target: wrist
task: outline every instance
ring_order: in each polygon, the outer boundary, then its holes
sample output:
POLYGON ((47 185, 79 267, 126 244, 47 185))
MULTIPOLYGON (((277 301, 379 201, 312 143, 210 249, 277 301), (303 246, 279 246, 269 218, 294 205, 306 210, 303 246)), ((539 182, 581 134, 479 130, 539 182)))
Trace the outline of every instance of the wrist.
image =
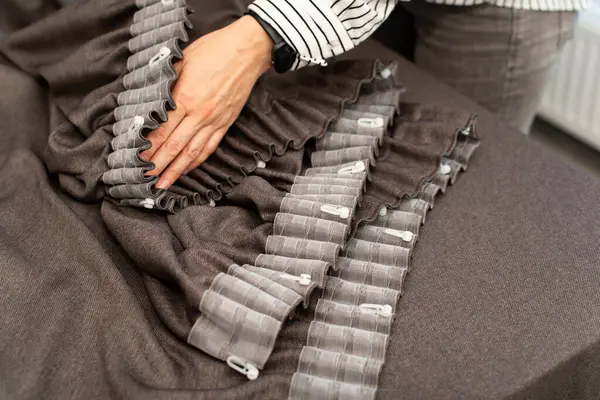
POLYGON ((270 69, 272 64, 272 51, 274 43, 267 33, 253 17, 246 15, 235 22, 239 27, 239 38, 243 38, 247 52, 245 52, 248 56, 248 61, 254 64, 258 69, 261 75, 270 69))

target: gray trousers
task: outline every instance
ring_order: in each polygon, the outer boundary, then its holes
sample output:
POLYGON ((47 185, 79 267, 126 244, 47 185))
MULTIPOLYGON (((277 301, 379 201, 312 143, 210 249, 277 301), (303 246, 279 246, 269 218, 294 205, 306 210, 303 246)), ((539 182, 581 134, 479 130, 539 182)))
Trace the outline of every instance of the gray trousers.
POLYGON ((540 102, 545 84, 563 46, 572 37, 576 18, 576 12, 552 12, 517 10, 487 5, 466 7, 437 5, 415 0, 408 3, 401 3, 403 8, 392 19, 383 33, 387 39, 380 33, 379 38, 396 48, 406 46, 402 41, 412 41, 412 58, 417 65, 459 91, 475 100, 523 132, 528 132, 540 102), (391 31, 395 37, 399 34, 397 26, 413 25, 414 32, 401 32, 408 39, 389 38, 391 31), (395 31, 389 29, 392 24, 396 27, 395 31))

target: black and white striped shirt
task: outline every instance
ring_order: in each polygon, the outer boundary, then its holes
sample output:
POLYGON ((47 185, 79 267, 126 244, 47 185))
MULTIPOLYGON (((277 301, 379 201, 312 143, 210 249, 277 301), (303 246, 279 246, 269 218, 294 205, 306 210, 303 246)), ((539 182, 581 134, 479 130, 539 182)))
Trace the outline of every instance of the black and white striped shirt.
MULTIPOLYGON (((390 14, 400 0, 255 0, 249 7, 276 30, 296 52, 297 58, 292 70, 314 64, 326 65, 327 58, 344 53, 356 46, 372 34, 390 14)), ((580 10, 586 8, 586 0, 427 0, 433 3, 463 6, 490 4, 502 7, 531 10, 555 11, 580 10)))

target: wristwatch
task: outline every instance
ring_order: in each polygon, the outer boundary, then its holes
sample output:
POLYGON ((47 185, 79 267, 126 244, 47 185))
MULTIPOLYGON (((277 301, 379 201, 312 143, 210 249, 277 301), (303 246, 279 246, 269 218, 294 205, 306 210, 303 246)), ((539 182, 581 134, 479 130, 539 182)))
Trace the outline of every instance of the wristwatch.
POLYGON ((290 70, 296 60, 296 53, 292 48, 270 24, 265 21, 257 14, 251 10, 247 10, 246 14, 252 16, 261 26, 273 41, 274 45, 272 51, 272 63, 276 72, 283 73, 290 70))

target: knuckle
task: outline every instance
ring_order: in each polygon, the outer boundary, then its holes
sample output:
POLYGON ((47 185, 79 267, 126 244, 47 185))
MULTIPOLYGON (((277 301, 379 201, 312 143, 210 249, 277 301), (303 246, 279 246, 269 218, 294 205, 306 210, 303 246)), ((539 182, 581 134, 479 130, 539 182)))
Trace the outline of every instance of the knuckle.
POLYGON ((208 100, 206 104, 204 104, 200 112, 201 115, 203 119, 208 120, 213 120, 217 115, 217 107, 216 103, 212 100, 208 100))
POLYGON ((195 160, 200 157, 201 153, 202 153, 202 149, 197 147, 191 147, 187 149, 186 153, 186 157, 190 159, 195 160))
POLYGON ((219 125, 219 130, 226 131, 231 127, 237 118, 237 116, 230 114, 228 114, 225 118, 219 125))
POLYGON ((186 111, 189 105, 189 96, 186 92, 181 89, 181 85, 177 84, 172 88, 171 96, 175 104, 174 113, 181 113, 186 111))
POLYGON ((200 108, 202 109, 198 110, 196 114, 199 120, 206 122, 209 121, 210 116, 210 112, 205 108, 200 108))
POLYGON ((180 141, 176 140, 171 140, 173 141, 167 141, 165 145, 166 150, 169 155, 173 157, 177 156, 181 151, 182 150, 182 146, 180 141))
POLYGON ((176 107, 175 111, 181 115, 186 115, 188 111, 190 99, 188 94, 183 93, 179 93, 176 99, 175 100, 176 107))
POLYGON ((227 130, 234 122, 239 116, 240 112, 239 112, 233 108, 229 107, 223 111, 219 117, 219 130, 227 130))

